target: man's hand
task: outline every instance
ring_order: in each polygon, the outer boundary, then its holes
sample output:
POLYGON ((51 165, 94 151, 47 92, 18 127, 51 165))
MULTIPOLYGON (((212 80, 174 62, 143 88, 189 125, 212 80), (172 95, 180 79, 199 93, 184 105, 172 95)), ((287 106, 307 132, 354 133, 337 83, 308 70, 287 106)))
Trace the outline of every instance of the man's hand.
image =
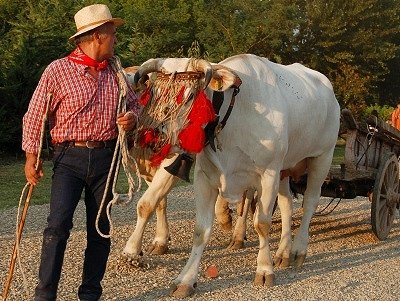
POLYGON ((136 118, 133 112, 129 111, 125 113, 120 113, 117 118, 117 124, 121 126, 121 127, 125 132, 129 131, 133 129, 136 123, 136 118))
POLYGON ((38 184, 40 179, 44 175, 42 167, 42 161, 39 162, 39 165, 37 169, 36 168, 37 155, 35 154, 30 153, 26 153, 25 174, 27 180, 31 185, 35 185, 34 186, 38 184))

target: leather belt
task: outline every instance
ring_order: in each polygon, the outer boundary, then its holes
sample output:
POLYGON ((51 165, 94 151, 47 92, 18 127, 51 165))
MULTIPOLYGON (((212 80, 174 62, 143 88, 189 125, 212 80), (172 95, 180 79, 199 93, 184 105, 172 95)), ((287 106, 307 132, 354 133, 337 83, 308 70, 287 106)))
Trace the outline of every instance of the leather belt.
POLYGON ((98 141, 93 140, 83 141, 67 141, 60 143, 58 144, 62 146, 73 147, 80 147, 92 149, 110 148, 114 148, 116 144, 116 139, 112 139, 114 140, 98 141))

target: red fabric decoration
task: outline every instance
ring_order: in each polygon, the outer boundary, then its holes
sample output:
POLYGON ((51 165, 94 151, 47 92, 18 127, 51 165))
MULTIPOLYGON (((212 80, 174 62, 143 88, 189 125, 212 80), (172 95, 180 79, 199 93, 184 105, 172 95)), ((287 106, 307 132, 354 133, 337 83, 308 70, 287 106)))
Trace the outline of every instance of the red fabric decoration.
POLYGON ((166 144, 161 148, 159 152, 155 153, 150 159, 150 165, 154 167, 156 167, 160 165, 162 161, 166 158, 169 153, 171 148, 171 144, 166 144))
POLYGON ((197 153, 201 152, 204 146, 205 140, 205 134, 203 129, 201 125, 192 123, 193 124, 190 124, 179 133, 178 138, 180 140, 180 144, 181 148, 188 152, 197 153))
POLYGON ((141 96, 139 100, 139 102, 142 106, 146 106, 148 102, 151 98, 151 90, 149 87, 147 88, 146 89, 141 96))
POLYGON ((153 143, 157 142, 158 138, 158 134, 153 130, 155 129, 143 129, 140 134, 139 143, 142 148, 144 148, 148 146, 153 143))
POLYGON ((181 104, 182 103, 185 89, 185 86, 182 86, 177 96, 177 100, 176 98, 177 104, 181 104))
POLYGON ((195 100, 191 111, 188 116, 188 118, 191 122, 203 125, 214 120, 216 116, 214 109, 211 102, 207 97, 203 89, 198 94, 195 100))
POLYGON ((79 64, 80 64, 93 67, 97 70, 104 70, 108 65, 108 61, 106 60, 99 62, 86 55, 80 48, 81 47, 77 47, 75 50, 68 55, 68 59, 79 64))
POLYGON ((214 109, 211 102, 207 97, 204 91, 205 90, 201 90, 194 101, 191 111, 188 116, 189 121, 189 125, 185 128, 179 133, 178 138, 180 142, 180 147, 186 151, 194 153, 200 153, 204 147, 205 141, 205 135, 204 130, 202 126, 209 122, 213 121, 216 116, 214 109))

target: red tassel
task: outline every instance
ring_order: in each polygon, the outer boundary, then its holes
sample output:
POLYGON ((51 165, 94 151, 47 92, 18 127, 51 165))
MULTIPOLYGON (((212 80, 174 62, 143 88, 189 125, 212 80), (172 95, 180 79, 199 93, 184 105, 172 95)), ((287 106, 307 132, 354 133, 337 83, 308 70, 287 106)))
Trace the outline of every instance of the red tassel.
POLYGON ((158 134, 153 129, 149 128, 151 129, 143 129, 140 134, 139 143, 140 147, 144 148, 148 146, 153 143, 157 142, 158 138, 158 134))
POLYGON ((142 106, 146 106, 148 102, 151 98, 151 91, 149 87, 143 92, 143 93, 140 98, 139 102, 142 106))
POLYGON ((207 97, 203 89, 198 94, 195 100, 191 111, 189 114, 188 119, 192 122, 198 124, 203 125, 214 120, 216 115, 213 107, 211 102, 207 97))
POLYGON ((177 100, 176 98, 177 104, 181 104, 182 103, 185 89, 185 86, 182 86, 177 96, 177 100))
POLYGON ((193 153, 197 153, 201 152, 204 147, 205 141, 205 134, 203 128, 198 124, 190 124, 179 133, 178 138, 180 141, 180 147, 186 151, 193 153))
POLYGON ((155 153, 150 159, 150 164, 152 167, 156 167, 160 165, 162 161, 166 158, 169 153, 171 148, 171 144, 166 144, 161 148, 159 152, 155 153))

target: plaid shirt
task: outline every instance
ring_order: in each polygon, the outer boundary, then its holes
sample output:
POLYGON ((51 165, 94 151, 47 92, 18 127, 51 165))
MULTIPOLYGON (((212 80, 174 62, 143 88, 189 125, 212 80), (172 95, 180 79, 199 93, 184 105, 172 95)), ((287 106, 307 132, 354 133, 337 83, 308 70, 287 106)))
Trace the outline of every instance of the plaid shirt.
MULTIPOLYGON (((27 152, 37 154, 40 143, 40 137, 43 117, 45 113, 48 95, 52 93, 52 99, 49 108, 49 119, 50 131, 53 143, 59 143, 73 140, 77 141, 96 140, 103 141, 117 138, 117 128, 116 121, 119 91, 116 75, 109 66, 100 72, 98 80, 87 72, 87 66, 75 63, 64 57, 51 63, 45 70, 33 95, 26 113, 23 118, 23 126, 22 149, 27 152)), ((137 118, 139 114, 139 107, 137 97, 129 85, 127 100, 127 110, 133 111, 137 118)))

